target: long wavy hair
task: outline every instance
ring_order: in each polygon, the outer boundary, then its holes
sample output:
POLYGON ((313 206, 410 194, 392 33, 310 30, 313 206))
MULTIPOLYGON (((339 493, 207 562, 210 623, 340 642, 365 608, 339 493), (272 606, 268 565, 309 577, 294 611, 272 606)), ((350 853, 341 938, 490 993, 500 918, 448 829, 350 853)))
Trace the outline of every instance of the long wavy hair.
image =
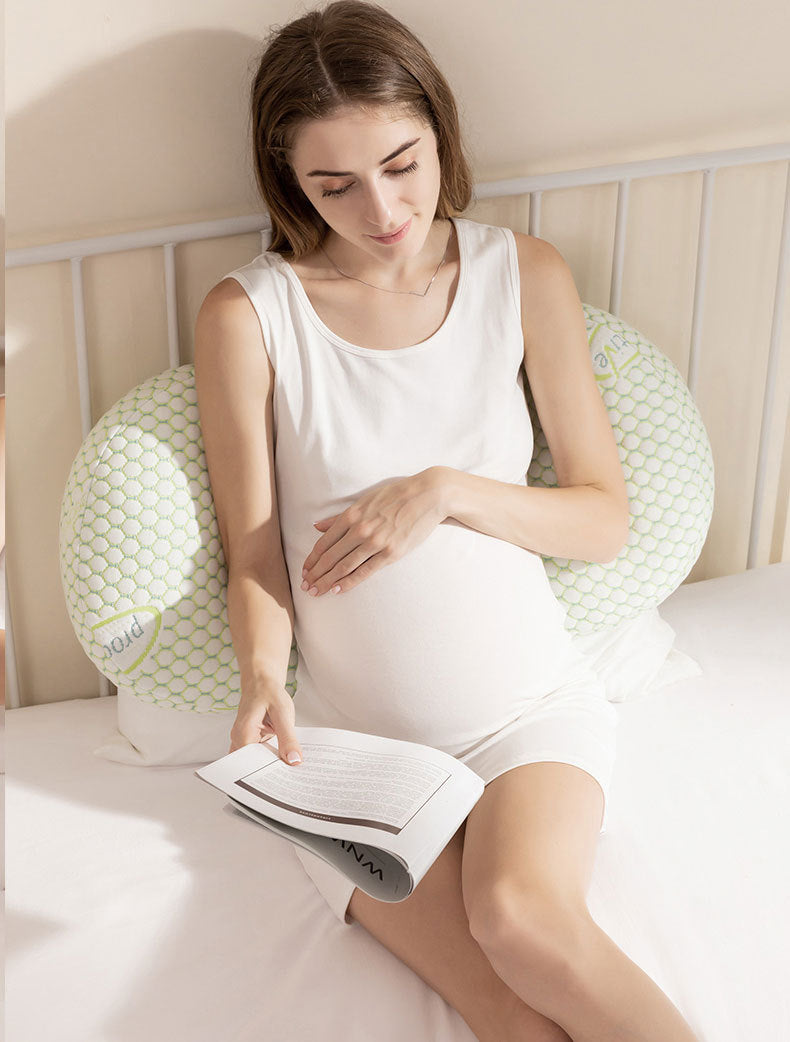
POLYGON ((440 189, 434 219, 460 215, 470 204, 473 188, 471 171, 463 149, 456 104, 451 89, 426 48, 406 26, 379 5, 361 0, 336 0, 323 8, 315 9, 281 27, 274 27, 268 36, 250 90, 251 135, 255 178, 273 228, 268 252, 278 252, 291 262, 311 252, 323 241, 328 226, 299 186, 289 159, 298 129, 307 121, 333 116, 341 107, 352 105, 370 113, 383 108, 411 117, 435 130, 440 171, 440 189))

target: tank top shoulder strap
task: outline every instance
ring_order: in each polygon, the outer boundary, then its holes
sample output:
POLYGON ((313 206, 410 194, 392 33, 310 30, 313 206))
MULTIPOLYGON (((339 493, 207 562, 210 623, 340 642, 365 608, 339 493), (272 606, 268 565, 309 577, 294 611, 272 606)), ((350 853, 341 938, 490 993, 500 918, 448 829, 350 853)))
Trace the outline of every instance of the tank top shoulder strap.
POLYGON ((516 245, 514 233, 509 227, 483 223, 463 218, 458 218, 463 225, 463 232, 474 275, 470 289, 473 294, 484 295, 489 304, 505 308, 511 316, 514 308, 520 324, 521 310, 520 278, 516 245))

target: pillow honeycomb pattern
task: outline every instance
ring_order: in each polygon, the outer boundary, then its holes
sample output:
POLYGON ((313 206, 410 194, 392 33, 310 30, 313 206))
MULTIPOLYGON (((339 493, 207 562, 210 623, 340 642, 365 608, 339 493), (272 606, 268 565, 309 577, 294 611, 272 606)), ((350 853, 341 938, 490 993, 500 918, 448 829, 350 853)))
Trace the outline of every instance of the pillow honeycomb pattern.
MULTIPOLYGON (((71 468, 61 506, 59 536, 61 578, 69 614, 80 643, 90 659, 114 684, 130 688, 140 700, 161 706, 199 712, 238 709, 240 680, 227 621, 227 572, 209 481, 200 428, 193 366, 187 365, 161 373, 132 390, 105 414, 85 440, 71 468)), ((296 645, 292 645, 287 687, 293 696, 295 688, 296 645)))
MULTIPOLYGON (((80 448, 67 480, 60 512, 60 571, 68 612, 83 650, 102 673, 143 701, 159 706, 194 712, 236 711, 240 697, 240 679, 227 620, 227 571, 206 467, 192 364, 163 372, 128 392, 97 423, 80 448)), ((632 518, 628 546, 608 565, 543 558, 553 590, 567 611, 566 627, 581 633, 605 628, 657 604, 680 584, 698 556, 712 513, 713 468, 707 434, 688 391, 673 364, 633 330, 609 314, 584 305, 593 362, 617 439, 631 500, 632 518)), ((535 433, 535 446, 528 476, 532 485, 556 486, 550 455, 528 388, 527 397, 535 433)), ((296 691, 297 645, 292 644, 285 686, 293 698, 296 691)))
MULTIPOLYGON (((659 604, 682 583, 698 558, 709 528, 714 501, 714 468, 710 443, 700 413, 679 371, 669 359, 639 333, 611 313, 583 304, 594 373, 615 435, 630 505, 629 537, 621 553, 607 564, 541 556, 553 591, 566 610, 566 629, 578 635, 608 629, 659 604)), ((534 432, 533 458, 527 473, 528 484, 552 488, 558 484, 550 453, 529 385, 524 388, 534 432)))

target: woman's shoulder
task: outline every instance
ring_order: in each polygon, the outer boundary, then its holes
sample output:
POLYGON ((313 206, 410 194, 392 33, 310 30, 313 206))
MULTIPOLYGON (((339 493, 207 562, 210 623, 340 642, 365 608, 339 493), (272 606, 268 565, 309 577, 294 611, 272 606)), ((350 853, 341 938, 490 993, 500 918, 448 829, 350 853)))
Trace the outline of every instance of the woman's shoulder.
POLYGON ((559 251, 548 241, 524 232, 519 231, 506 224, 496 224, 465 218, 455 218, 465 225, 464 231, 467 238, 477 249, 486 246, 496 252, 502 248, 503 236, 513 239, 520 271, 533 273, 550 267, 555 257, 559 256, 559 251))
POLYGON ((275 282, 283 277, 281 254, 270 251, 264 251, 247 263, 234 268, 221 277, 209 291, 205 299, 211 298, 212 302, 232 301, 239 298, 240 293, 261 288, 268 283, 275 282))

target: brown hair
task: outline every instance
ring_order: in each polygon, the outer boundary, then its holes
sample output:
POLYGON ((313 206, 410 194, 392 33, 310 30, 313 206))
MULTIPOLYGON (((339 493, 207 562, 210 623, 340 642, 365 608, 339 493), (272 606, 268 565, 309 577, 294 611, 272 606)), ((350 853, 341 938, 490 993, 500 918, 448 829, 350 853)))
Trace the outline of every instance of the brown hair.
POLYGON ((323 239, 328 226, 301 189, 288 160, 297 130, 306 121, 332 116, 340 107, 351 105, 370 111, 383 107, 408 114, 434 129, 441 175, 435 218, 444 218, 464 212, 471 200, 473 184, 470 168, 463 151, 457 109, 451 89, 423 44, 396 18, 379 5, 358 0, 336 0, 324 8, 313 10, 270 33, 250 89, 253 160, 257 184, 272 223, 272 239, 268 250, 294 260, 312 251, 323 239))

